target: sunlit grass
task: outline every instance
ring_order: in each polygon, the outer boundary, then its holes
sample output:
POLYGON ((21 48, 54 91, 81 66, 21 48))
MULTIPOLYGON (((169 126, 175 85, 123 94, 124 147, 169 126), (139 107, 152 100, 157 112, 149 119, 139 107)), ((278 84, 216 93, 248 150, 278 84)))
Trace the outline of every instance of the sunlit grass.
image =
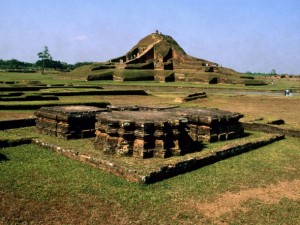
MULTIPOLYGON (((101 218, 106 215, 103 206, 98 204, 99 201, 109 205, 114 213, 109 216, 112 220, 114 216, 124 216, 124 210, 130 216, 124 218, 127 223, 137 221, 146 224, 180 224, 189 221, 193 224, 204 223, 211 220, 202 215, 197 214, 192 205, 187 207, 180 203, 208 201, 227 191, 236 192, 245 188, 259 188, 281 181, 287 181, 299 178, 298 166, 300 162, 299 139, 289 138, 284 140, 256 150, 214 164, 189 173, 185 174, 147 186, 130 183, 121 178, 116 177, 78 162, 76 162, 40 148, 34 145, 25 145, 11 148, 1 149, 0 153, 8 159, 0 162, 0 189, 4 194, 0 202, 0 218, 6 217, 6 221, 16 222, 17 217, 23 221, 34 222, 44 221, 50 218, 44 210, 36 211, 36 216, 30 216, 35 209, 32 204, 42 205, 46 203, 51 210, 55 208, 54 202, 64 201, 63 215, 69 215, 70 211, 79 209, 83 211, 76 216, 83 219, 87 209, 82 208, 88 203, 83 200, 89 198, 89 207, 98 212, 94 217, 95 223, 101 224, 101 218), (22 199, 27 200, 27 207, 18 212, 19 204, 22 199), (18 197, 14 202, 8 202, 11 198, 7 197, 6 193, 18 197), (163 210, 164 216, 160 216, 163 210)), ((286 199, 277 204, 270 205, 260 204, 247 204, 251 211, 245 212, 239 212, 232 217, 224 215, 224 219, 237 224, 241 222, 248 223, 254 220, 257 225, 266 222, 266 215, 273 212, 277 215, 272 216, 274 224, 280 224, 282 218, 276 211, 285 213, 286 224, 292 224, 295 219, 292 215, 299 215, 299 209, 296 202, 286 199), (254 213, 258 214, 253 218, 254 213)), ((59 220, 60 215, 57 211, 57 217, 51 218, 60 223, 69 223, 70 219, 65 217, 63 221, 59 220)))

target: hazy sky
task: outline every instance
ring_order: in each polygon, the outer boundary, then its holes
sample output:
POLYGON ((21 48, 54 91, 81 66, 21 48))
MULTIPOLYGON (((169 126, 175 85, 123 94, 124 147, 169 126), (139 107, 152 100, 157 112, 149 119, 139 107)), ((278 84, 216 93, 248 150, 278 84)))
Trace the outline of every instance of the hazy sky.
POLYGON ((21 61, 34 62, 38 60, 37 53, 47 46, 54 60, 58 60, 69 63, 85 61, 92 61, 99 62, 123 55, 133 47, 139 40, 157 29, 163 33, 172 36, 185 51, 190 55, 219 63, 223 66, 232 68, 240 72, 262 72, 269 73, 273 68, 278 73, 300 74, 300 0, 0 0, 0 59, 17 59, 21 61))

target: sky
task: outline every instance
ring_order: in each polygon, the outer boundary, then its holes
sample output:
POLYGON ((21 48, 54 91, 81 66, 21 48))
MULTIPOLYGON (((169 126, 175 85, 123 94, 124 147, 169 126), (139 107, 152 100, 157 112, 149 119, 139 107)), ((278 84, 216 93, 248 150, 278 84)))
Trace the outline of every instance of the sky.
POLYGON ((231 68, 240 72, 254 72, 269 73, 274 69, 279 74, 285 73, 299 75, 300 71, 300 0, 294 0, 25 0, 0 0, 0 59, 15 59, 27 62, 36 62, 38 58, 37 53, 44 50, 44 46, 48 46, 49 52, 54 60, 71 63, 91 61, 96 62, 103 62, 116 57, 124 55, 141 39, 157 30, 164 34, 172 36, 185 51, 189 55, 215 62, 225 67, 231 68))

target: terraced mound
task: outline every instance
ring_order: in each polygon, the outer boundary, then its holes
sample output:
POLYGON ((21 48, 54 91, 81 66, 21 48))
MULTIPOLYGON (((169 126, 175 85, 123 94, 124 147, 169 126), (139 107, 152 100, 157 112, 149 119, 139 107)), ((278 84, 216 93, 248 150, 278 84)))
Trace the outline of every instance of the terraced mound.
POLYGON ((240 78, 240 74, 233 69, 222 67, 218 63, 207 60, 194 57, 187 54, 181 47, 171 36, 163 34, 157 31, 143 38, 124 55, 111 59, 106 62, 96 63, 78 68, 70 73, 73 77, 84 77, 88 80, 121 80, 125 81, 146 80, 152 80, 169 82, 172 81, 196 82, 211 83, 212 81, 215 83, 237 83, 244 84, 244 80, 240 78))

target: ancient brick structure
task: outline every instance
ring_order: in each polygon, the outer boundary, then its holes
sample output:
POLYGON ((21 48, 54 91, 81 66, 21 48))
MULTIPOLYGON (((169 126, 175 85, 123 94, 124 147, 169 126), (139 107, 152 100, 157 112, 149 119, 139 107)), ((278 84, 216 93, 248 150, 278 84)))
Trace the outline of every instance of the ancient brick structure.
POLYGON ((199 141, 200 140, 210 142, 214 142, 220 140, 220 141, 233 139, 238 138, 244 135, 244 130, 242 125, 238 120, 244 116, 239 113, 234 113, 226 111, 215 109, 193 108, 179 108, 173 110, 179 115, 188 119, 191 132, 191 134, 195 133, 199 141))
POLYGON ((164 158, 168 156, 184 154, 183 150, 186 150, 180 146, 181 142, 186 141, 185 145, 190 141, 190 145, 196 144, 192 140, 183 140, 188 136, 187 131, 188 130, 186 118, 180 118, 173 113, 168 111, 115 111, 111 112, 98 114, 97 115, 95 148, 110 154, 127 155, 136 157, 147 158, 155 156, 164 158))
POLYGON ((89 137, 94 136, 95 132, 95 114, 103 111, 107 111, 107 109, 97 108, 99 107, 83 106, 56 106, 52 107, 43 107, 35 112, 35 114, 37 117, 36 122, 36 126, 39 132, 49 135, 56 136, 60 138, 68 139, 89 137))
POLYGON ((104 153, 111 154, 131 156, 142 158, 157 157, 163 158, 175 155, 183 155, 190 152, 202 150, 202 141, 209 142, 221 141, 241 137, 244 132, 239 120, 244 115, 224 111, 195 108, 187 108, 183 109, 177 108, 157 111, 150 110, 128 111, 117 111, 100 113, 96 115, 96 138, 94 144, 96 149, 103 151, 104 153))
POLYGON ((239 119, 244 116, 241 114, 213 109, 191 108, 155 108, 134 106, 134 107, 125 106, 121 107, 101 108, 85 106, 57 106, 53 107, 43 107, 35 112, 36 118, 36 126, 39 132, 65 139, 91 137, 96 135, 94 143, 95 148, 109 154, 114 154, 122 156, 131 156, 141 158, 146 158, 155 157, 164 158, 176 155, 182 155, 202 149, 202 142, 211 142, 222 141, 237 138, 243 135, 244 131, 239 119))
POLYGON ((162 34, 161 32, 157 33, 153 33, 147 36, 142 39, 128 52, 123 56, 118 57, 110 60, 110 62, 116 63, 127 64, 122 66, 116 65, 120 68, 125 65, 128 69, 133 68, 128 66, 130 64, 140 64, 145 63, 154 62, 154 70, 164 70, 183 69, 187 69, 195 71, 203 69, 206 64, 212 65, 213 63, 206 60, 200 59, 187 55, 185 52, 171 36, 162 34))

